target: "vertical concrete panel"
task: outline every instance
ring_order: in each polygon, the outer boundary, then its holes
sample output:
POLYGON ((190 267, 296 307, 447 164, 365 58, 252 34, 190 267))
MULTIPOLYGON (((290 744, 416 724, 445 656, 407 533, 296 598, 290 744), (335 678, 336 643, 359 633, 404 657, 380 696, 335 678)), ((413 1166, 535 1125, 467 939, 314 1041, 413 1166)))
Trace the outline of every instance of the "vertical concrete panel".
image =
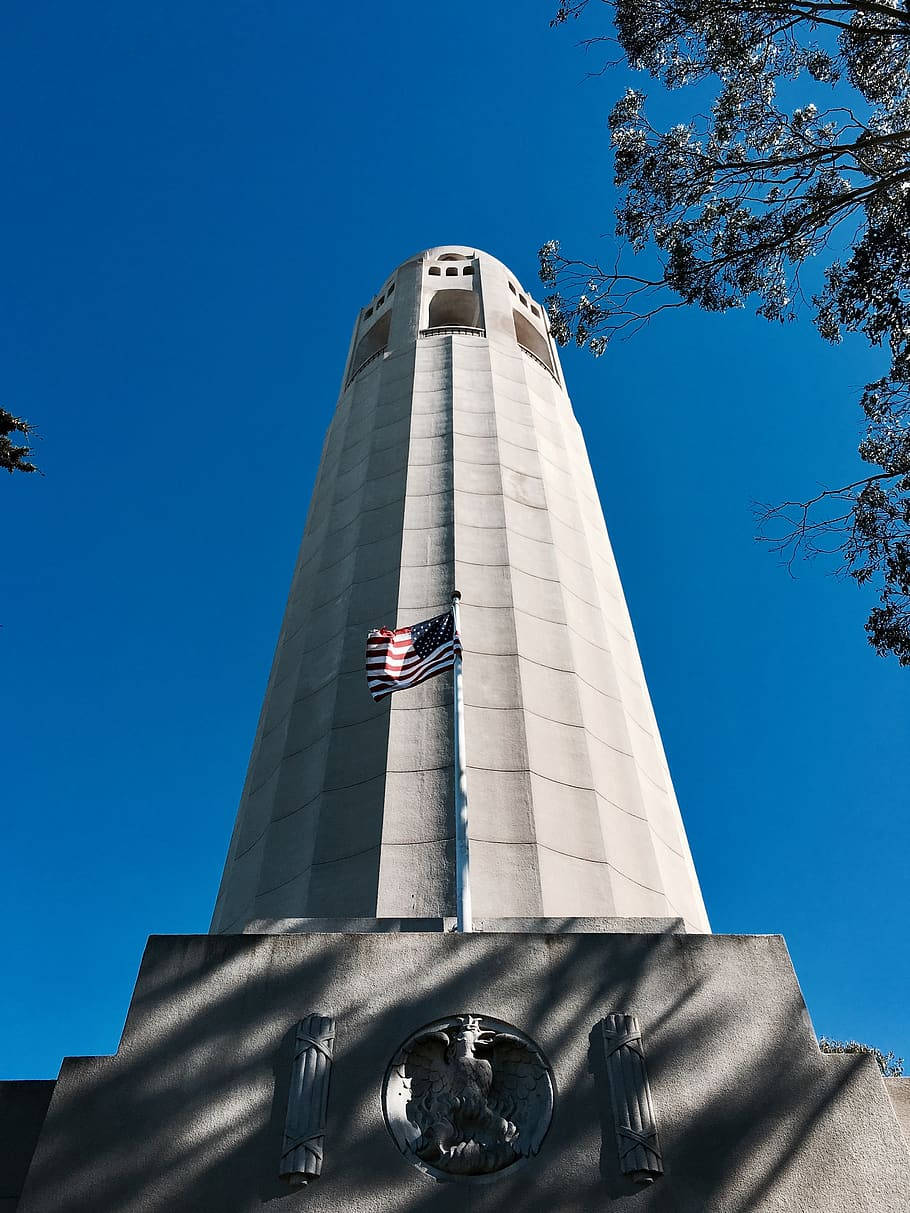
MULTIPOLYGON (((452 902, 452 738, 451 675, 445 675, 389 698, 389 731, 385 760, 388 771, 383 812, 379 881, 374 910, 364 912, 392 917, 444 916, 452 902)), ((409 513, 403 523, 396 626, 403 627, 440 614, 449 608, 453 583, 452 349, 449 337, 436 337, 417 343, 409 404, 412 422, 407 453, 406 499, 409 513)))
POLYGON ((519 609, 517 630, 523 705, 541 888, 541 914, 574 915, 580 903, 597 908, 598 915, 615 913, 584 734, 582 715, 574 672, 575 668, 560 582, 559 556, 546 499, 545 470, 541 453, 542 433, 553 429, 549 418, 535 416, 526 376, 525 357, 513 342, 495 347, 494 364, 503 388, 503 436, 500 443, 501 462, 506 471, 509 523, 507 535, 514 600, 519 609))
POLYGON ((394 359, 373 362, 343 394, 327 441, 264 708, 215 918, 216 929, 238 929, 249 917, 298 915, 308 912, 312 869, 326 865, 336 873, 347 858, 359 857, 356 882, 320 878, 320 887, 331 889, 331 907, 320 897, 326 913, 374 914, 379 856, 377 820, 381 824, 389 713, 372 705, 363 680, 363 639, 369 626, 395 618, 407 465, 409 398, 398 390, 404 360, 408 379, 413 370, 413 347, 394 359), (358 719, 363 725, 355 751, 358 761, 353 776, 346 758, 358 719), (372 882, 364 877, 370 863, 361 858, 372 838, 372 882))
MULTIPOLYGON (((464 674, 472 896, 475 915, 533 916, 542 913, 530 783, 530 767, 521 702, 521 688, 511 589, 497 401, 489 341, 469 343, 464 337, 458 341, 454 383, 454 453, 456 501, 456 579, 463 596, 462 627, 465 649, 464 674)), ((496 296, 487 290, 488 268, 483 265, 485 300, 496 296)), ((488 323, 496 314, 485 309, 488 323)))
MULTIPOLYGON (((574 676, 572 681, 580 727, 576 732, 575 747, 586 754, 593 796, 588 800, 599 827, 604 878, 609 884, 614 913, 632 916, 661 901, 661 878, 634 768, 624 713, 605 710, 605 705, 621 699, 621 686, 609 642, 608 627, 599 606, 595 575, 585 528, 585 478, 574 475, 577 453, 566 448, 563 426, 572 420, 567 398, 535 370, 528 383, 533 416, 538 420, 541 470, 547 498, 556 565, 574 676), (606 698, 607 689, 616 699, 606 698)), ((665 900, 660 913, 670 913, 665 900)))
POLYGON ((272 815, 278 780, 278 763, 265 757, 269 735, 280 735, 297 688, 300 668, 304 660, 305 624, 314 595, 323 558, 338 465, 351 418, 353 396, 343 394, 328 431, 285 614, 259 720, 248 770, 213 918, 213 930, 238 930, 253 915, 265 838, 272 815))
MULTIPOLYGON (((708 931, 708 921, 676 800, 628 613, 581 432, 566 400, 553 408, 561 428, 561 449, 549 450, 553 498, 557 500, 562 519, 555 527, 561 534, 561 570, 570 619, 577 624, 578 654, 602 667, 610 663, 623 714, 609 713, 608 739, 631 757, 621 773, 601 756, 602 780, 598 790, 607 800, 618 801, 628 814, 639 814, 648 822, 649 864, 644 866, 644 845, 629 846, 628 834, 618 847, 608 846, 608 853, 621 855, 617 866, 628 880, 616 885, 618 911, 625 914, 646 913, 643 899, 652 904, 652 893, 638 892, 634 880, 662 890, 667 904, 664 912, 681 916, 692 930, 708 931), (574 503, 570 500, 564 473, 554 468, 571 464, 578 471, 573 479, 574 503), (593 621, 592 606, 601 618, 600 627, 584 626, 580 620, 593 621), (585 540, 587 561, 575 535, 585 540)), ((604 823, 605 837, 615 836, 621 817, 604 823)), ((589 715, 591 732, 602 739, 604 732, 589 715)), ((582 692, 590 713, 592 696, 582 692)))

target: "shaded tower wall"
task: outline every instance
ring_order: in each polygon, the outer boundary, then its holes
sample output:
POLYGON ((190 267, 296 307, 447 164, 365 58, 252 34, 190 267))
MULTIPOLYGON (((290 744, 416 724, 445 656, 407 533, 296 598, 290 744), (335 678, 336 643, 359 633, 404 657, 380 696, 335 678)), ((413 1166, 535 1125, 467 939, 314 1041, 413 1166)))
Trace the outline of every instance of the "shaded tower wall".
POLYGON ((339 401, 326 440, 211 929, 236 933, 253 919, 306 917, 436 917, 454 913, 451 674, 373 704, 364 676, 364 636, 373 627, 410 624, 448 609, 452 587, 461 589, 473 900, 477 917, 538 916, 682 917, 690 931, 709 928, 581 432, 572 410, 543 310, 501 262, 475 249, 449 245, 422 253, 401 265, 357 318, 339 401))

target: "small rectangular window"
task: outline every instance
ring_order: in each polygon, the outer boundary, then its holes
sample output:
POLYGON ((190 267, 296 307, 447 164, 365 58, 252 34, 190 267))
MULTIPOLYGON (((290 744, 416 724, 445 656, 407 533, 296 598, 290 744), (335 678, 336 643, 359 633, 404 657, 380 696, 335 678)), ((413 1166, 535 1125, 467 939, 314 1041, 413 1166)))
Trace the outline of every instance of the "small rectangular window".
POLYGON ((539 318, 540 314, 539 309, 535 305, 531 304, 531 310, 534 316, 539 318))
POLYGON ((385 301, 385 295, 379 297, 376 304, 377 308, 381 307, 385 301))
POLYGON ((462 275, 473 275, 474 271, 473 266, 465 266, 462 270, 462 275))
POLYGON ((364 319, 369 318, 373 313, 373 308, 372 306, 366 310, 364 314, 364 319))
POLYGON ((517 294, 515 286, 510 282, 509 283, 509 288, 512 293, 517 294))
POLYGON ((395 289, 395 283, 393 282, 388 285, 387 291, 387 295, 391 295, 395 289))
POLYGON ((446 272, 446 276, 457 276, 458 272, 457 267, 447 267, 446 272))
POLYGON ((438 266, 431 266, 429 269, 429 274, 433 276, 439 276, 442 272, 438 266))
POLYGON ((527 300, 523 294, 519 294, 519 300, 521 304, 527 307, 527 300))

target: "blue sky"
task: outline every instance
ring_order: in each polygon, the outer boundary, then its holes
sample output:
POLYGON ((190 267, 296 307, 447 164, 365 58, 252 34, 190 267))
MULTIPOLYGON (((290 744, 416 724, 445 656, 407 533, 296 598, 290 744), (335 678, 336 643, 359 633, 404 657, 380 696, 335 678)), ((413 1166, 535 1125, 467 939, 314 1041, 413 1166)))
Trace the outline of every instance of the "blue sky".
MULTIPOLYGON (((605 115, 620 81, 587 81, 575 29, 548 31, 551 2, 316 6, 259 0, 157 6, 16 2, 0 15, 3 170, 0 402, 39 425, 42 478, 3 478, 4 556, 0 578, 4 761, 0 1078, 54 1076, 62 1055, 114 1051, 147 934, 206 931, 318 459, 357 311, 404 258, 435 243, 472 243, 502 258, 537 296, 536 248, 554 235, 579 252, 599 250, 613 223, 605 115)), ((746 312, 723 317, 676 311, 596 362, 573 350, 563 356, 566 376, 591 454, 687 828, 715 931, 785 934, 817 1030, 910 1054, 910 982, 906 965, 908 673, 874 656, 861 629, 870 600, 811 566, 792 579, 752 538, 751 501, 795 496, 855 475, 859 387, 880 365, 860 344, 828 350, 809 326, 772 327, 746 312)))

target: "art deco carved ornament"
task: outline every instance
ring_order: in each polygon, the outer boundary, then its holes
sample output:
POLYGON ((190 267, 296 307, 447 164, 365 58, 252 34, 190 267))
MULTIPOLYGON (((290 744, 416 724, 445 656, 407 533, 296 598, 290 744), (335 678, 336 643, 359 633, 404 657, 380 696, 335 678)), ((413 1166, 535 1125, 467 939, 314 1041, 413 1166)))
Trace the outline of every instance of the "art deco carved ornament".
POLYGON ((434 1022, 413 1035, 400 1049, 388 1067, 383 1092, 383 1105, 389 1130, 405 1156, 438 1179, 475 1179, 496 1177, 539 1151, 551 1121, 554 1099, 552 1072, 540 1049, 530 1038, 504 1022, 480 1015, 462 1014, 434 1022))

